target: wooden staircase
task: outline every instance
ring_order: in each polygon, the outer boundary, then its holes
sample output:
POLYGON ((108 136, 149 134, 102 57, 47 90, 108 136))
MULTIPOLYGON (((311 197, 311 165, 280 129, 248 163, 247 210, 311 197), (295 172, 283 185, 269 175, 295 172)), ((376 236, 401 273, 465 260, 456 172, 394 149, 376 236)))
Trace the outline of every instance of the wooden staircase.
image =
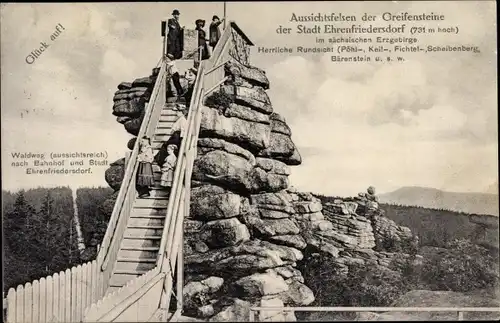
MULTIPOLYGON (((136 197, 118 254, 117 261, 110 279, 110 283, 107 293, 111 293, 125 285, 129 281, 147 272, 155 267, 165 221, 166 211, 168 204, 168 192, 164 188, 160 186, 161 170, 160 169, 161 165, 154 164, 153 168, 155 180, 155 184, 150 193, 150 197, 140 198, 136 197)), ((178 119, 178 112, 173 110, 175 103, 167 103, 163 108, 152 139, 152 143, 154 154, 158 152, 161 146, 171 135, 173 123, 178 119)))

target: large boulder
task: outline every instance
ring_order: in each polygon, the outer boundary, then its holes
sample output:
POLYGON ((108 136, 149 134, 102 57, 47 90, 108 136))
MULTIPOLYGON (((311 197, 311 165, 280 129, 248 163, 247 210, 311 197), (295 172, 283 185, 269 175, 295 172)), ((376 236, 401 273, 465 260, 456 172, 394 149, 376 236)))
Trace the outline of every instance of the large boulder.
POLYGON ((226 219, 211 221, 207 223, 201 228, 200 237, 210 248, 218 248, 228 246, 233 246, 250 239, 250 235, 247 227, 234 217, 229 219, 226 219))
POLYGON ((121 158, 110 164, 110 166, 105 172, 105 179, 108 184, 114 191, 118 191, 120 188, 124 177, 125 167, 125 158, 121 158))
POLYGON ((135 136, 137 136, 139 133, 142 122, 144 117, 144 113, 142 113, 139 117, 132 119, 124 123, 125 130, 129 133, 135 136))
POLYGON ((264 191, 273 192, 279 191, 286 188, 289 184, 287 175, 279 174, 274 172, 287 173, 278 166, 269 172, 259 167, 255 167, 256 165, 255 157, 248 151, 236 145, 220 139, 209 138, 205 138, 198 141, 198 154, 193 166, 193 180, 200 182, 212 183, 236 192, 255 193, 264 191))
POLYGON ((266 157, 276 159, 281 161, 288 165, 300 165, 302 161, 297 149, 295 145, 289 136, 278 132, 271 132, 270 137, 269 146, 265 149, 259 152, 258 156, 266 157))
POLYGON ((224 85, 222 89, 225 93, 230 95, 235 103, 243 105, 251 108, 257 111, 267 114, 271 114, 273 111, 271 103, 269 98, 267 94, 263 88, 259 87, 248 88, 248 87, 233 85, 224 85))
POLYGON ((412 233, 410 229, 406 227, 397 225, 394 221, 384 216, 378 215, 373 215, 371 218, 371 225, 373 228, 376 246, 376 250, 394 252, 408 251, 413 249, 417 250, 417 238, 412 233))
POLYGON ((269 115, 262 113, 245 106, 234 103, 230 103, 228 108, 225 109, 223 115, 229 118, 233 117, 252 122, 265 124, 266 125, 270 125, 271 123, 269 115))
POLYGON ((246 276, 266 269, 289 265, 293 264, 303 259, 303 254, 298 250, 294 248, 283 246, 279 246, 270 242, 254 239, 237 245, 215 250, 210 250, 204 253, 194 253, 185 257, 186 271, 201 273, 211 273, 216 272, 224 277, 228 276, 231 277, 246 276))
POLYGON ((248 208, 248 199, 242 196, 229 191, 219 186, 213 185, 205 185, 192 188, 191 194, 190 215, 193 219, 208 221, 219 219, 235 217, 243 213, 245 213, 248 208))
POLYGON ((249 66, 244 65, 234 59, 225 64, 225 69, 227 73, 233 76, 233 82, 238 82, 240 77, 249 83, 256 86, 259 86, 265 89, 269 89, 269 81, 266 75, 264 70, 255 67, 249 66))
POLYGON ((200 137, 213 137, 225 139, 225 140, 236 143, 241 146, 252 150, 260 150, 269 146, 270 135, 271 127, 267 124, 241 119, 237 117, 226 117, 217 110, 204 106, 202 108, 202 116, 200 128, 200 137))
POLYGON ((267 271, 264 273, 257 273, 241 278, 234 283, 234 287, 238 295, 242 295, 239 297, 260 297, 270 295, 275 295, 283 292, 288 291, 289 288, 287 284, 284 279, 273 271, 267 271))

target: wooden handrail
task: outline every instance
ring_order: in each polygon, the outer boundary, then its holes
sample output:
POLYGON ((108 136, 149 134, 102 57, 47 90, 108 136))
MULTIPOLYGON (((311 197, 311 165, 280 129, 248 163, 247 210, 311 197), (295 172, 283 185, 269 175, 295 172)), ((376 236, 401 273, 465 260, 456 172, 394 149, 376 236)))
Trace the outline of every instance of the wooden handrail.
POLYGON ((202 84, 203 76, 203 68, 204 64, 201 64, 195 81, 193 93, 189 107, 190 107, 187 120, 187 124, 184 135, 178 155, 179 157, 176 164, 173 181, 173 185, 169 197, 166 215, 166 219, 162 234, 159 252, 157 259, 157 264, 163 271, 163 256, 166 250, 166 246, 169 236, 170 229, 173 219, 177 214, 175 208, 178 208, 180 194, 181 178, 181 166, 184 162, 186 151, 186 143, 192 132, 191 125, 193 122, 194 114, 196 113, 198 101, 202 84))
MULTIPOLYGON (((130 161, 126 166, 124 176, 116 202, 114 206, 112 214, 97 258, 99 267, 100 265, 102 270, 106 270, 109 259, 109 251, 112 245, 120 242, 122 233, 116 235, 115 228, 117 227, 120 220, 122 221, 127 220, 121 215, 121 211, 126 199, 135 198, 135 196, 129 196, 127 193, 136 169, 137 165, 137 158, 139 150, 140 139, 145 135, 149 126, 157 98, 159 94, 166 76, 166 62, 163 61, 149 102, 147 106, 145 115, 141 124, 140 130, 130 156, 130 161)), ((129 214, 124 216, 128 218, 129 214)))

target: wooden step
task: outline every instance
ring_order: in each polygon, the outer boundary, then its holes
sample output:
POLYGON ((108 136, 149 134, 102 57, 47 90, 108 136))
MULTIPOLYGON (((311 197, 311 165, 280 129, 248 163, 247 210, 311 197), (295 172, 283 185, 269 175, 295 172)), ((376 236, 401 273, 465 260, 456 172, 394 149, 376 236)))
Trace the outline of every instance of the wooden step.
POLYGON ((173 125, 173 123, 167 122, 159 122, 155 130, 155 134, 160 133, 167 133, 167 130, 169 134, 170 133, 173 125))
POLYGON ((169 191, 165 189, 162 187, 156 188, 156 187, 150 190, 150 196, 154 197, 161 198, 163 197, 168 199, 169 197, 169 191))
POLYGON ((166 214, 164 210, 160 209, 151 209, 140 208, 136 209, 133 209, 131 213, 131 218, 151 218, 164 219, 166 214))
POLYGON ((128 226, 125 232, 125 235, 130 236, 149 236, 162 235, 164 226, 128 226))
POLYGON ((165 216, 157 218, 144 217, 142 218, 133 217, 135 218, 130 217, 128 224, 130 226, 164 226, 165 216))
POLYGON ((109 281, 110 287, 121 287, 125 285, 128 282, 140 276, 142 274, 137 273, 129 274, 121 274, 114 272, 109 281))
POLYGON ((145 262, 133 261, 129 260, 123 261, 118 260, 115 271, 117 272, 124 271, 131 271, 129 272, 140 271, 149 270, 153 269, 156 265, 156 261, 154 260, 150 262, 145 262))
POLYGON ((173 110, 168 108, 164 108, 161 112, 160 116, 174 116, 178 118, 180 115, 181 114, 177 111, 175 111, 173 110))
POLYGON ((148 247, 157 247, 159 248, 161 242, 161 238, 160 236, 150 237, 129 237, 125 236, 122 243, 121 248, 127 248, 148 247))
POLYGON ((154 257, 124 257, 118 258, 118 262, 122 262, 139 263, 155 263, 156 261, 156 256, 152 256, 154 257))
POLYGON ((116 270, 112 273, 114 274, 131 275, 135 275, 137 276, 142 275, 151 270, 148 270, 141 269, 139 270, 116 270))
POLYGON ((118 256, 118 258, 155 258, 156 260, 156 255, 157 257, 159 251, 159 247, 130 247, 128 248, 123 248, 119 251, 118 256))
POLYGON ((159 122, 175 122, 178 118, 178 116, 176 115, 160 115, 159 120, 159 122))
POLYGON ((155 199, 139 198, 135 200, 134 205, 134 209, 143 208, 150 208, 163 209, 167 208, 168 204, 168 200, 166 199, 155 199))
POLYGON ((168 139, 172 136, 171 135, 170 131, 167 135, 166 133, 164 134, 158 134, 158 133, 154 135, 153 140, 154 141, 160 141, 164 142, 169 140, 168 139))

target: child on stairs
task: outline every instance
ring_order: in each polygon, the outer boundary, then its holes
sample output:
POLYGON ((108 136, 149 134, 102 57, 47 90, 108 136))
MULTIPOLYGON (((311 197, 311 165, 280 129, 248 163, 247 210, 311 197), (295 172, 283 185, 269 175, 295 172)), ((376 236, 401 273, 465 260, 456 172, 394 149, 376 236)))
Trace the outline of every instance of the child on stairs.
POLYGON ((146 135, 141 139, 138 157, 139 164, 137 172, 136 183, 136 189, 139 195, 139 198, 142 198, 150 196, 150 190, 153 185, 154 187, 154 179, 152 165, 154 158, 153 149, 152 149, 150 140, 146 135))
POLYGON ((160 184, 161 186, 170 190, 172 186, 173 182, 174 170, 175 170, 176 160, 175 152, 176 146, 172 144, 171 144, 167 146, 167 156, 161 170, 162 170, 161 182, 160 184))

